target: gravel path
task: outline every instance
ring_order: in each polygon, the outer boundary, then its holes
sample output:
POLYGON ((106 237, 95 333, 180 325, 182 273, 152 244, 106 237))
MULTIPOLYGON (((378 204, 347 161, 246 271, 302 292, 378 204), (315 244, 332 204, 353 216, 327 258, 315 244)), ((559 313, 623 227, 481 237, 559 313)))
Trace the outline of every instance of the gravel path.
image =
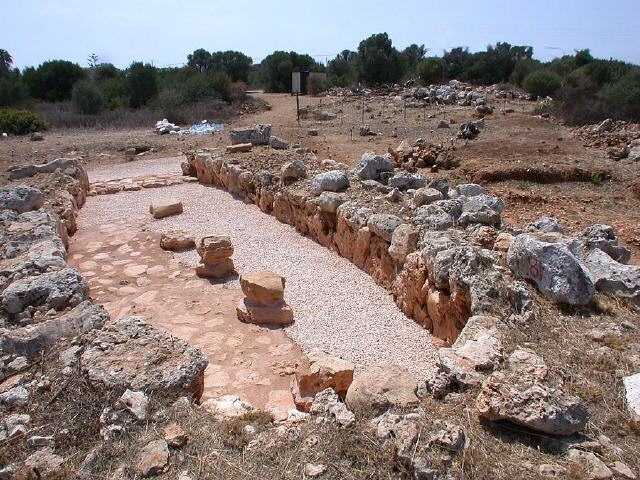
POLYGON ((99 182, 132 177, 158 175, 174 173, 181 173, 180 163, 186 160, 184 156, 178 156, 180 157, 151 158, 135 160, 131 162, 113 165, 104 165, 91 168, 89 172, 91 182, 99 182))
MULTIPOLYGON (((179 228, 192 232, 195 237, 210 235, 230 235, 235 246, 234 261, 238 272, 261 270, 275 271, 287 279, 285 298, 294 311, 295 323, 286 329, 288 335, 306 351, 317 347, 347 359, 360 366, 389 363, 405 366, 420 378, 434 371, 435 347, 428 332, 399 311, 389 293, 374 282, 370 276, 345 259, 296 232, 293 228, 260 211, 256 206, 247 204, 218 189, 198 184, 183 184, 169 187, 90 197, 81 212, 83 228, 126 219, 158 232, 179 228), (184 214, 154 221, 148 213, 150 202, 177 198, 184 203, 184 214)), ((195 250, 177 255, 181 260, 195 266, 199 258, 195 250)), ((239 288, 238 280, 229 281, 229 288, 239 288)))

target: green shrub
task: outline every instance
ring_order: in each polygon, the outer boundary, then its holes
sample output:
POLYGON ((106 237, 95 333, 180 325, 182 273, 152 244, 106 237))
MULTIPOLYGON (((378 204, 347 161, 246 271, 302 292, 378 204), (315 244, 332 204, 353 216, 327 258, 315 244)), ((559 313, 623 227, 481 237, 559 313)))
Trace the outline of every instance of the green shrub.
POLYGON ((139 108, 145 105, 152 99, 156 97, 159 89, 158 85, 157 72, 156 68, 152 65, 139 62, 135 62, 129 67, 128 78, 129 89, 130 93, 129 101, 131 108, 139 108))
POLYGON ((555 72, 543 69, 534 71, 527 76, 524 80, 523 87, 528 93, 541 97, 551 96, 560 89, 562 84, 561 79, 555 72))
POLYGON ((418 64, 417 69, 418 76, 423 84, 425 85, 441 83, 445 78, 447 69, 444 60, 440 58, 428 58, 418 64))
POLYGON ((312 77, 309 79, 308 90, 309 95, 317 95, 325 91, 327 86, 326 82, 320 78, 316 77, 312 77))
POLYGON ((32 96, 35 98, 51 102, 67 100, 71 98, 72 90, 75 83, 85 77, 85 71, 78 65, 68 61, 60 60, 46 61, 36 69, 31 67, 26 69, 24 73, 24 79, 28 86, 32 96))
POLYGON ((74 108, 78 113, 94 115, 102 111, 104 104, 102 94, 94 82, 90 81, 82 81, 75 84, 72 93, 72 101, 74 108))
POLYGON ((40 116, 33 112, 27 110, 17 109, 0 109, 0 132, 3 132, 16 135, 21 135, 45 129, 46 125, 40 116))

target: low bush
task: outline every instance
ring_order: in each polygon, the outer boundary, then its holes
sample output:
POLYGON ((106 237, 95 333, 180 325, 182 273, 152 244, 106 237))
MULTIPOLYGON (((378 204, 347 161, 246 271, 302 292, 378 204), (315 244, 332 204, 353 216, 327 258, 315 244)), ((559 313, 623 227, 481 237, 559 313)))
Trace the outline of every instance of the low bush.
POLYGON ((36 131, 42 130, 46 128, 45 123, 40 116, 33 112, 21 109, 0 109, 0 132, 2 132, 17 135, 22 135, 36 131))
POLYGON ((551 70, 545 70, 543 69, 534 71, 525 77, 523 84, 523 88, 529 93, 541 97, 551 96, 561 88, 562 84, 560 76, 551 70))
POLYGON ((318 95, 326 90, 327 86, 327 82, 317 77, 313 77, 309 78, 308 93, 313 96, 318 95))

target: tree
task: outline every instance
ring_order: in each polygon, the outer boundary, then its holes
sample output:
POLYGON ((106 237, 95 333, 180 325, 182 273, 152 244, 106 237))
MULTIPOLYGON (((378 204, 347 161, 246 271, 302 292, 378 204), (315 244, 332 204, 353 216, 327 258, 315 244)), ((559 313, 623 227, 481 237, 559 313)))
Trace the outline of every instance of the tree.
POLYGON ((85 114, 94 115, 100 112, 104 106, 103 97, 100 91, 94 82, 90 80, 84 80, 76 83, 73 88, 72 95, 72 102, 75 110, 80 113, 85 114))
POLYGON ((544 97, 552 95, 558 91, 562 84, 561 78, 553 71, 546 69, 540 69, 542 70, 537 70, 529 74, 524 80, 523 87, 527 92, 537 96, 544 97))
POLYGON ((191 54, 187 55, 188 65, 197 69, 201 72, 207 69, 209 65, 211 58, 211 54, 206 50, 201 48, 196 50, 191 54))
POLYGON ((311 56, 294 52, 275 51, 264 59, 261 63, 260 70, 260 75, 266 91, 271 92, 290 92, 292 72, 297 71, 315 70, 320 71, 324 68, 317 64, 311 56))
POLYGON ((392 46, 392 42, 387 33, 375 34, 360 42, 358 49, 358 55, 361 79, 368 84, 375 84, 394 83, 399 81, 402 77, 405 71, 405 64, 404 57, 392 46))
POLYGON ((8 51, 4 49, 0 49, 0 77, 8 76, 11 71, 11 68, 13 63, 13 59, 11 55, 8 51))
POLYGON ((332 60, 328 62, 327 69, 328 83, 335 86, 346 87, 355 83, 357 79, 357 53, 349 50, 344 50, 332 60))
POLYGON ((72 89, 75 83, 85 77, 85 71, 78 65, 68 61, 60 60, 46 61, 36 69, 32 68, 27 68, 24 73, 24 79, 28 86, 32 96, 39 99, 52 102, 67 100, 71 98, 72 89))
POLYGON ((447 65, 447 69, 449 74, 449 78, 463 80, 463 72, 469 68, 469 64, 473 61, 473 55, 470 54, 467 47, 456 47, 449 51, 444 51, 443 59, 447 65))
POLYGON ((420 62, 417 67, 417 73, 422 83, 426 85, 440 83, 446 79, 446 74, 447 66, 443 58, 431 57, 420 62))
POLYGON ((95 80, 99 82, 121 77, 121 73, 119 69, 110 63, 103 63, 95 66, 95 80))
POLYGON ((95 69, 98 64, 99 56, 95 53, 90 53, 87 58, 87 62, 89 66, 91 69, 95 69))
POLYGON ((144 64, 141 62, 135 62, 129 67, 128 78, 130 96, 129 103, 132 108, 139 108, 145 105, 153 98, 157 96, 158 92, 158 86, 157 71, 155 67, 149 64, 144 64))
POLYGON ((541 68, 541 62, 531 59, 525 59, 527 58, 519 60, 516 64, 509 78, 512 83, 518 86, 522 86, 524 79, 532 72, 537 69, 541 68))
POLYGON ((208 69, 215 71, 219 70, 223 71, 229 76, 232 81, 242 81, 246 83, 248 79, 250 68, 253 62, 252 59, 241 52, 235 51, 220 51, 211 53, 209 65, 208 69))
POLYGON ((425 57, 427 50, 424 45, 411 44, 403 50, 402 54, 405 58, 407 64, 408 72, 414 72, 417 66, 425 57))

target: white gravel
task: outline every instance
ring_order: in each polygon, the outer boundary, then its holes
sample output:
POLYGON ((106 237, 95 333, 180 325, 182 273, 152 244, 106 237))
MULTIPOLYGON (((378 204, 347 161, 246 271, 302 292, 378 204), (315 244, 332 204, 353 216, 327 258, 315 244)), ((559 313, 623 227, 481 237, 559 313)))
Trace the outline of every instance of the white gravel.
MULTIPOLYGON (((126 220, 140 223, 157 232, 178 228, 190 231, 196 238, 207 235, 229 235, 236 247, 233 257, 237 272, 268 270, 282 274, 287 279, 285 298, 294 311, 295 323, 286 329, 288 335, 306 351, 316 347, 354 362, 359 367, 382 363, 392 363, 406 367, 420 378, 434 372, 436 348, 429 333, 399 310, 388 292, 374 282, 370 276, 347 260, 298 233, 291 227, 260 211, 256 206, 247 204, 216 188, 193 183, 153 189, 91 197, 80 213, 80 228, 126 220), (147 211, 151 201, 178 199, 184 203, 184 214, 154 221, 147 211)), ((181 260, 195 266, 200 257, 194 251, 178 254, 181 260)), ((239 288, 238 280, 231 280, 228 287, 239 288)))

